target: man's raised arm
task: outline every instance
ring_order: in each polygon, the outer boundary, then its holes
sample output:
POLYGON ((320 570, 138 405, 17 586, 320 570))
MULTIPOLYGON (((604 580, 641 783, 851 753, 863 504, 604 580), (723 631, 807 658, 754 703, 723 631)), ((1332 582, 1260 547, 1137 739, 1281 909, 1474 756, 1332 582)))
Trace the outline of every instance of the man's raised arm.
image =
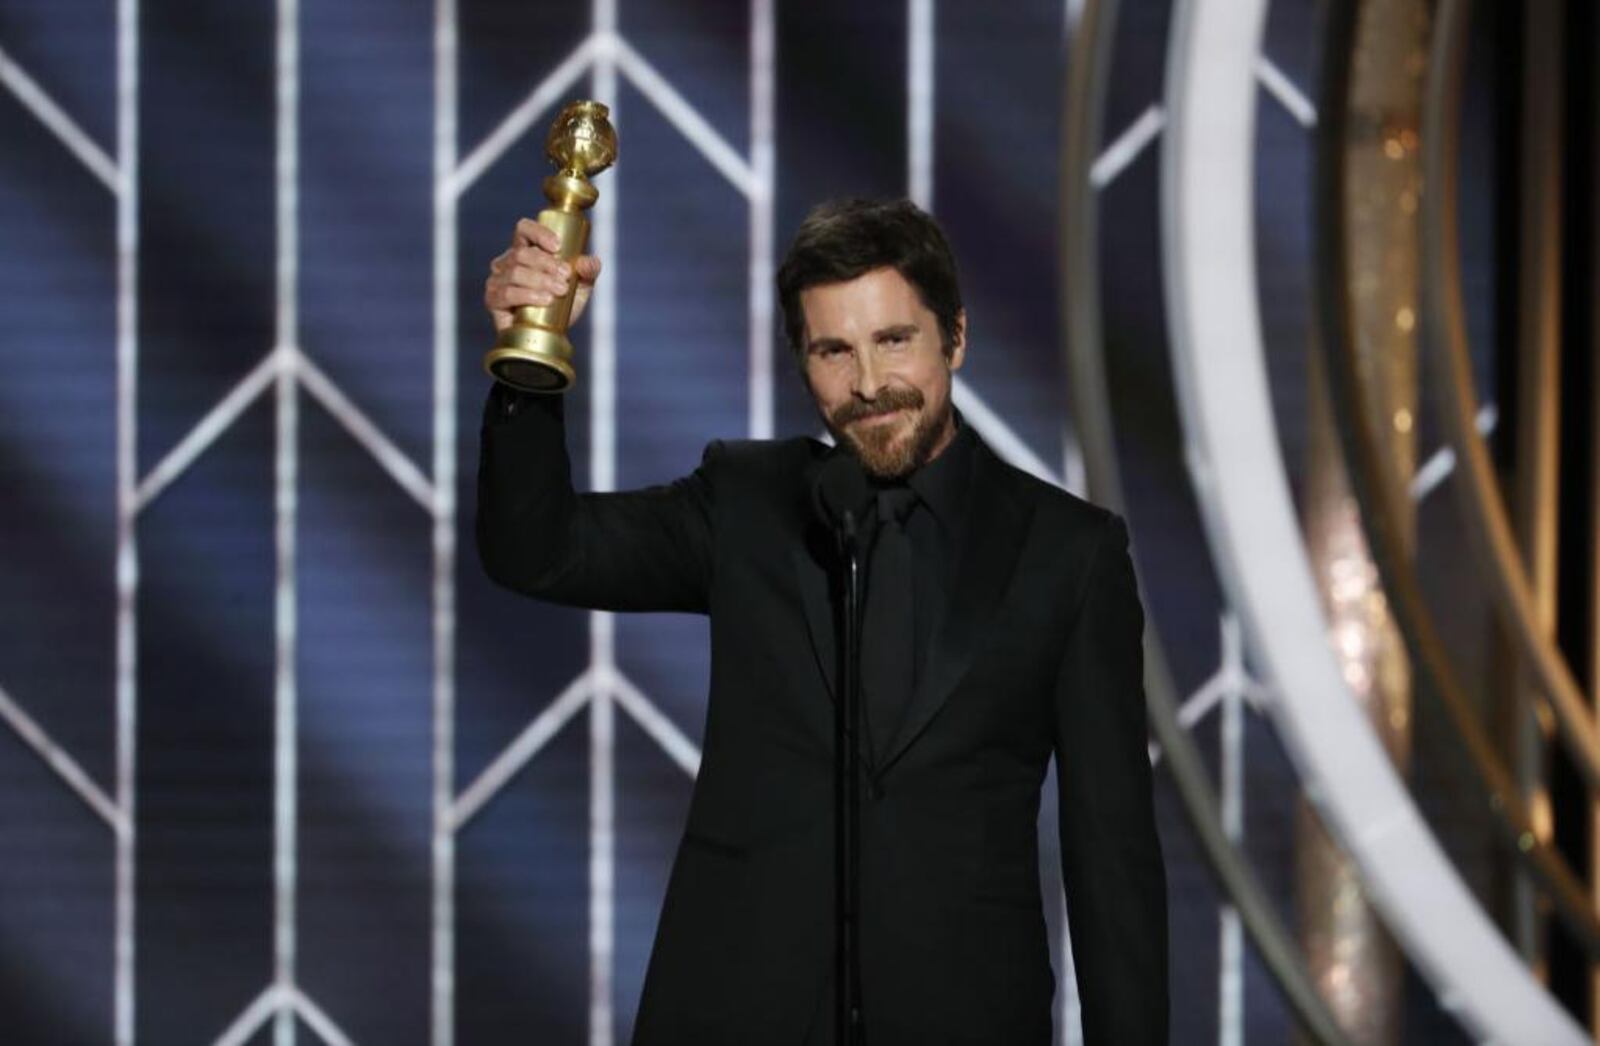
MULTIPOLYGON (((496 383, 489 392, 481 428, 476 533, 479 558, 489 576, 499 584, 548 601, 600 609, 706 611, 712 564, 712 500, 706 470, 712 451, 696 472, 671 484, 626 493, 578 494, 573 487, 564 427, 564 397, 526 393, 496 383)), ((588 255, 569 266, 551 253, 559 244, 553 232, 525 218, 516 227, 511 246, 492 262, 484 300, 498 330, 511 323, 511 310, 519 305, 544 305, 564 293, 568 279, 580 280, 572 317, 580 315, 601 265, 588 255)))

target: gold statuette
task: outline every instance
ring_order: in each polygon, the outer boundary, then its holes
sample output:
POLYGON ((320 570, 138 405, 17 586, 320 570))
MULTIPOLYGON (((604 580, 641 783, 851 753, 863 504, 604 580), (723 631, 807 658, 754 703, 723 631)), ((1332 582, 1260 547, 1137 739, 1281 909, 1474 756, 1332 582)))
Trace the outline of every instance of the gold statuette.
MULTIPOLYGON (((543 192, 553 206, 540 212, 537 220, 560 237, 559 257, 570 263, 585 250, 589 223, 582 213, 596 202, 599 194, 588 178, 614 164, 618 146, 607 106, 595 101, 576 101, 563 108, 552 125, 546 141, 546 154, 558 171, 543 181, 543 192)), ((577 378, 572 362, 573 348, 567 336, 578 281, 575 274, 565 295, 545 306, 518 306, 513 312, 513 323, 501 333, 495 348, 485 355, 484 366, 492 377, 509 385, 532 392, 557 393, 566 391, 577 378)))

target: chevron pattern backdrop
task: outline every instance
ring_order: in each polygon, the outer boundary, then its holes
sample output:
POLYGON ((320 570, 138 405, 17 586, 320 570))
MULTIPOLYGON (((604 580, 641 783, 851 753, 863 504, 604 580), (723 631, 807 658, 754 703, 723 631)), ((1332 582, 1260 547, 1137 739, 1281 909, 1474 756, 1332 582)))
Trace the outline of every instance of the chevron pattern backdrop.
MULTIPOLYGON (((478 304, 483 276, 517 216, 537 210, 543 131, 555 105, 581 95, 613 105, 622 158, 601 180, 593 243, 608 269, 579 336, 582 382, 572 401, 574 457, 592 489, 626 488, 681 475, 710 438, 813 431, 811 409, 779 345, 770 276, 788 234, 811 203, 834 194, 911 195, 946 222, 962 262, 975 338, 957 404, 1004 456, 1055 483, 1082 488, 1062 386, 1056 277, 1057 147, 1071 0, 846 2, 395 0, 0 0, 0 800, 0 1015, 7 1043, 626 1043, 698 755, 707 667, 703 621, 558 611, 497 591, 480 574, 471 543, 472 490, 489 326, 478 304)), ((1293 774, 1256 707, 1272 698, 1253 676, 1212 574, 1184 476, 1167 377, 1156 254, 1156 163, 1167 3, 1126 2, 1105 152, 1094 174, 1105 194, 1107 314, 1142 571, 1190 698, 1185 717, 1216 761, 1229 822, 1288 904, 1293 774)), ((1289 1022, 1197 857, 1166 782, 1158 786, 1173 902, 1174 1006, 1181 1041, 1282 1041, 1289 1022)), ((1272 323, 1291 404, 1303 389, 1306 155, 1309 0, 1276 5, 1263 79, 1263 172, 1274 185, 1272 323)), ((1065 1043, 1078 1037, 1052 830, 1040 835, 1065 1043)), ((1427 1009, 1414 1020, 1443 1036, 1449 1026, 1427 1009)))

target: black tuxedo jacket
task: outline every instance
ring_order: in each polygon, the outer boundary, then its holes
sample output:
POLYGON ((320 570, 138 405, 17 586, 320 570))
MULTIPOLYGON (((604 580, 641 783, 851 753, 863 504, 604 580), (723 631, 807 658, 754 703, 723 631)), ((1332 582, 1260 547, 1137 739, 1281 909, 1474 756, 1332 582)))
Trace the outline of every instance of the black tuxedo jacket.
MULTIPOLYGON (((897 735, 869 771, 861 827, 863 1011, 869 1046, 931 1046, 945 1043, 1044 1046, 1051 1041, 1053 987, 1039 882, 1036 834, 1038 799, 1052 753, 1058 760, 1061 859, 1086 1040, 1092 1044, 1165 1043, 1168 1022, 1165 878, 1152 807, 1140 648, 1143 621, 1122 518, 1005 465, 981 442, 972 479, 972 506, 945 616, 897 735)), ((812 476, 833 449, 811 439, 712 444, 694 473, 669 485, 626 493, 579 495, 573 491, 558 398, 525 398, 498 388, 490 394, 482 434, 476 536, 483 567, 496 582, 547 601, 621 611, 668 610, 710 614, 712 665, 701 768, 665 898, 636 1024, 635 1046, 781 1046, 832 1039, 812 1028, 832 971, 834 632, 826 539, 809 508, 812 476)))

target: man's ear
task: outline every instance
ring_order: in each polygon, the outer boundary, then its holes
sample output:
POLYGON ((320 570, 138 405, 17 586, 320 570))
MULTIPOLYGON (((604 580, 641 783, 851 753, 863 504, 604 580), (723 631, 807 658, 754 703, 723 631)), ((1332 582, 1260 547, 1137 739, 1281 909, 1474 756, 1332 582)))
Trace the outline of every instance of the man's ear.
POLYGON ((950 351, 948 355, 950 371, 958 370, 964 361, 967 338, 967 318, 964 308, 956 314, 952 329, 950 351))

